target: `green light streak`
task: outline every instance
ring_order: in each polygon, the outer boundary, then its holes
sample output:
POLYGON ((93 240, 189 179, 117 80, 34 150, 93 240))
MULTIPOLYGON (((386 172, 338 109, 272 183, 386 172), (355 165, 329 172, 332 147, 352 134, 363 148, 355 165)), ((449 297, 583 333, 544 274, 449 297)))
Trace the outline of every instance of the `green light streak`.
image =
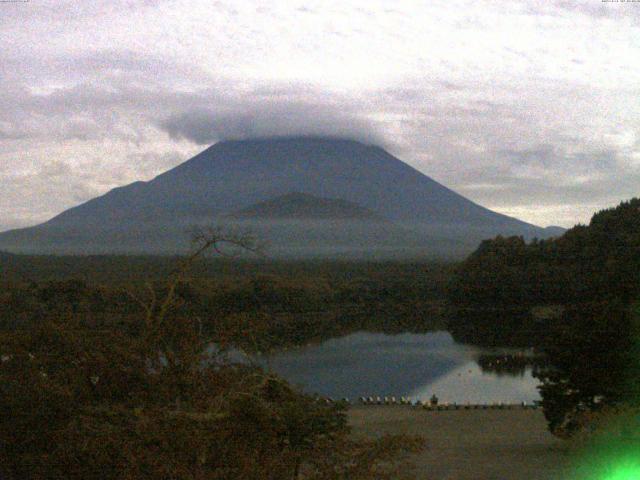
POLYGON ((575 474, 571 476, 571 480, 640 480, 640 449, 636 441, 627 441, 619 439, 609 439, 609 442, 601 443, 586 451, 576 459, 575 468, 575 474))
POLYGON ((623 463, 623 464, 616 466, 610 474, 606 474, 601 480, 640 480, 640 465, 636 462, 631 463, 627 462, 623 463))

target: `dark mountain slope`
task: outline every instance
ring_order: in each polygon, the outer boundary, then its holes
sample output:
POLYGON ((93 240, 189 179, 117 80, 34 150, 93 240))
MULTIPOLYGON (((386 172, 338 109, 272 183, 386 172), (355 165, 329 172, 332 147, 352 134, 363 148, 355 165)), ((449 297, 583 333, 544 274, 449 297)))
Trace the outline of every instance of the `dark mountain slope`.
MULTIPOLYGON (((380 148, 346 140, 301 137, 219 142, 186 162, 148 182, 138 182, 119 188, 62 213, 40 226, 0 234, 0 248, 11 251, 73 253, 98 253, 117 252, 168 253, 185 248, 185 229, 194 224, 211 224, 259 203, 272 200, 294 192, 349 203, 402 226, 403 231, 413 230, 423 240, 421 248, 428 248, 430 238, 437 237, 445 244, 464 244, 463 249, 472 250, 478 240, 498 234, 518 234, 545 237, 544 230, 516 219, 493 212, 466 199, 424 175, 380 148)), ((360 237, 364 235, 371 248, 375 247, 377 234, 361 226, 353 229, 353 244, 363 244, 360 237)), ((346 229, 337 236, 343 239, 349 237, 350 226, 342 222, 339 228, 346 229)), ((395 250, 403 251, 403 239, 394 234, 395 250)), ((287 238, 277 234, 278 241, 287 243, 287 238)), ((297 226, 290 227, 294 237, 297 226)), ((335 229, 336 224, 321 227, 335 229)))
POLYGON ((210 216, 244 208, 252 204, 292 192, 299 192, 326 198, 343 199, 373 210, 392 220, 449 224, 453 222, 485 226, 508 226, 527 229, 536 229, 531 225, 488 210, 468 200, 429 178, 378 147, 365 145, 354 141, 319 138, 279 138, 221 142, 207 149, 188 161, 148 182, 138 182, 113 190, 105 195, 68 210, 53 219, 54 223, 82 221, 92 218, 120 220, 135 220, 179 215, 198 216, 210 216))
POLYGON ((347 201, 339 199, 320 198, 312 195, 295 192, 257 203, 230 215, 229 218, 248 219, 332 219, 337 220, 341 219, 360 220, 384 220, 381 216, 368 209, 347 201))

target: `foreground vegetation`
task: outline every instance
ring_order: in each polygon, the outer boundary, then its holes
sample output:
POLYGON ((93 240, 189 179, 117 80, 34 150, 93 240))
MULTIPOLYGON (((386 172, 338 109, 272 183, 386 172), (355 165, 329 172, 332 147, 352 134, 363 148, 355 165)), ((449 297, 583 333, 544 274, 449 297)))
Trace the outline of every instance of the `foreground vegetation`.
MULTIPOLYGON (((223 352, 247 325, 232 315, 218 315, 213 297, 203 297, 188 281, 188 272, 200 253, 225 241, 250 249, 250 239, 220 236, 220 232, 210 232, 209 236, 200 238, 195 254, 171 272, 165 280, 131 289, 92 286, 72 280, 36 284, 14 279, 5 286, 0 303, 0 476, 13 480, 26 478, 177 479, 366 479, 402 478, 410 472, 397 466, 407 453, 420 451, 423 442, 416 437, 388 436, 371 440, 353 438, 347 426, 343 404, 329 404, 296 391, 283 380, 256 367, 230 363, 223 352), (210 344, 219 346, 212 354, 210 344)), ((266 304, 272 306, 297 299, 265 293, 249 281, 252 293, 222 291, 223 298, 243 299, 222 303, 225 309, 266 304)))

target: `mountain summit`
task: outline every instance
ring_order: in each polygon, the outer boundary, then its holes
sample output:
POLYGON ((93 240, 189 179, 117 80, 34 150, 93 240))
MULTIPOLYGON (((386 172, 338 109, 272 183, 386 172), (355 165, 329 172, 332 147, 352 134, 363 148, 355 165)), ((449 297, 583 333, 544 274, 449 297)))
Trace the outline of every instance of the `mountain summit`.
POLYGON ((147 182, 137 182, 116 189, 62 213, 40 226, 0 233, 0 249, 19 252, 58 253, 173 253, 186 247, 185 229, 191 225, 227 222, 234 217, 269 238, 279 251, 285 252, 293 239, 320 237, 327 252, 315 251, 313 241, 304 241, 305 252, 294 249, 294 254, 325 255, 338 250, 346 255, 357 246, 360 252, 395 251, 394 255, 439 255, 443 249, 462 254, 474 248, 480 239, 499 234, 516 234, 545 237, 544 229, 489 210, 474 203, 419 172, 379 147, 348 140, 328 138, 296 137, 219 142, 187 161, 147 182), (285 209, 288 215, 267 215, 268 208, 285 209), (316 213, 306 216, 305 209, 316 213))

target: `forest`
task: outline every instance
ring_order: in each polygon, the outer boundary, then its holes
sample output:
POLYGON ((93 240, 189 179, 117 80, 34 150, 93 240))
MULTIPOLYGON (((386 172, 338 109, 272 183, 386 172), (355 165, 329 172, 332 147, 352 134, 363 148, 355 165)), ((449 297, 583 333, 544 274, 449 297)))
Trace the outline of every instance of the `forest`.
MULTIPOLYGON (((196 261, 176 286, 176 298, 182 304, 178 314, 187 318, 198 318, 205 332, 223 328, 230 343, 249 351, 265 351, 294 346, 362 330, 388 332, 441 330, 446 328, 445 292, 453 265, 444 263, 359 262, 323 261, 281 261, 209 258, 196 261)), ((2 260, 2 302, 0 306, 0 329, 9 330, 40 312, 68 308, 75 314, 123 320, 143 313, 141 302, 161 295, 166 287, 166 279, 180 261, 180 257, 152 257, 102 256, 90 257, 22 256, 5 254, 2 260)))
POLYGON ((535 374, 541 381, 542 404, 551 430, 560 435, 570 435, 581 428, 585 415, 623 405, 635 409, 640 398, 640 249, 640 199, 635 198, 594 214, 589 224, 576 226, 558 238, 527 243, 520 237, 500 237, 482 242, 476 251, 456 268, 448 287, 449 328, 455 338, 483 344, 520 345, 534 346, 543 356, 535 374))
POLYGON ((353 437, 346 422, 345 405, 304 394, 282 379, 251 364, 233 364, 225 354, 231 348, 255 352, 301 344, 362 328, 386 330, 442 328, 440 311, 448 265, 347 264, 294 264, 230 261, 203 258, 204 252, 226 242, 251 250, 253 239, 212 231, 195 241, 193 255, 179 258, 103 257, 26 257, 3 254, 0 305, 0 477, 12 480, 25 478, 178 479, 381 479, 410 478, 406 457, 424 448, 421 438, 406 436, 383 436, 374 440, 353 437))

